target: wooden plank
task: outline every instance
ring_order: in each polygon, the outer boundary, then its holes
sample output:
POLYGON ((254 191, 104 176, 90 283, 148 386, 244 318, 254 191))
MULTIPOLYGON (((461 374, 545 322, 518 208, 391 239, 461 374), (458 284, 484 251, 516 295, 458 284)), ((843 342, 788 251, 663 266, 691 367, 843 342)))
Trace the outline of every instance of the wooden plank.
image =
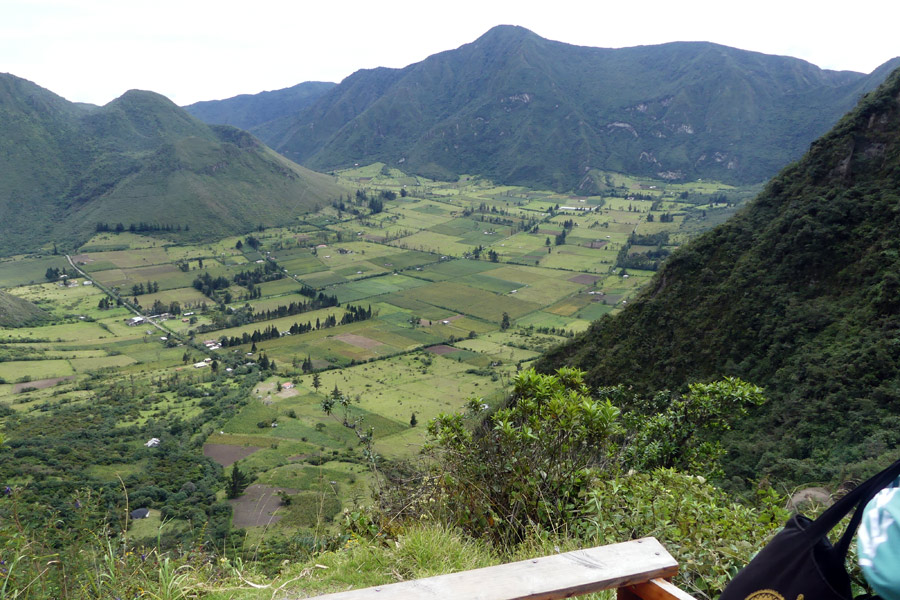
POLYGON ((677 563, 655 538, 643 538, 638 540, 570 552, 491 567, 322 596, 319 600, 358 600, 381 599, 399 600, 446 599, 488 600, 555 600, 649 581, 655 578, 671 577, 677 573, 677 563))
POLYGON ((620 590, 628 590, 628 592, 644 600, 696 600, 693 596, 682 590, 670 582, 663 579, 654 579, 648 582, 636 584, 620 590))
POLYGON ((617 600, 641 600, 640 596, 637 595, 634 591, 634 586, 628 586, 624 587, 616 588, 616 596, 617 600))

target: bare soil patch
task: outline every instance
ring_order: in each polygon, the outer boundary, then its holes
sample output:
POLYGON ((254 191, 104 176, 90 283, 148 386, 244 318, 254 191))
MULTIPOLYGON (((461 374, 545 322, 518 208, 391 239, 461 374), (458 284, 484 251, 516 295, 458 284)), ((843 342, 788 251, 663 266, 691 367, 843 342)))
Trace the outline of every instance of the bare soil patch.
POLYGON ((355 334, 349 333, 337 335, 334 338, 359 348, 369 349, 384 345, 382 342, 369 338, 355 334))
POLYGON ((242 496, 228 501, 231 505, 233 510, 233 525, 239 528, 265 525, 276 522, 282 518, 275 514, 281 504, 280 498, 276 495, 280 490, 290 494, 297 494, 298 490, 286 488, 280 488, 257 484, 253 484, 246 488, 242 496))
POLYGON ((24 382, 15 384, 13 388, 13 393, 18 393, 25 389, 42 389, 53 386, 62 381, 66 381, 75 379, 75 375, 69 376, 24 382))
POLYGON ((590 285, 601 279, 603 277, 596 275, 582 274, 569 278, 568 281, 579 284, 586 285, 590 285))
POLYGON ((426 348, 426 350, 432 353, 439 355, 443 355, 458 351, 458 349, 451 346, 440 344, 442 345, 437 345, 426 348))
POLYGON ((251 446, 239 446, 223 444, 205 444, 203 447, 203 454, 223 466, 228 466, 248 456, 261 449, 261 447, 251 446))
POLYGON ((287 388, 289 389, 284 389, 280 392, 275 395, 281 398, 286 398, 298 395, 301 393, 295 388, 287 388))
POLYGON ((598 241, 596 240, 585 244, 585 246, 592 249, 601 249, 610 243, 606 241, 598 241))

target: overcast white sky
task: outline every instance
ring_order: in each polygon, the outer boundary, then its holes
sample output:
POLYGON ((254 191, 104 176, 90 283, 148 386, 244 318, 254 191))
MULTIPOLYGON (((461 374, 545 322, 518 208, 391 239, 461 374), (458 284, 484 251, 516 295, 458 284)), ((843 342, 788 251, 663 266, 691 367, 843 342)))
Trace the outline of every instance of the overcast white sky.
POLYGON ((721 0, 500 0, 307 1, 293 0, 0 0, 0 71, 26 78, 73 101, 104 104, 132 88, 157 91, 180 105, 287 87, 305 81, 339 81, 360 68, 403 67, 435 53, 469 43, 497 24, 521 25, 546 38, 579 45, 613 48, 678 41, 710 41, 744 49, 798 57, 824 68, 868 72, 900 53, 900 4, 897 0, 859 1, 758 0, 751 2, 729 2, 721 0))

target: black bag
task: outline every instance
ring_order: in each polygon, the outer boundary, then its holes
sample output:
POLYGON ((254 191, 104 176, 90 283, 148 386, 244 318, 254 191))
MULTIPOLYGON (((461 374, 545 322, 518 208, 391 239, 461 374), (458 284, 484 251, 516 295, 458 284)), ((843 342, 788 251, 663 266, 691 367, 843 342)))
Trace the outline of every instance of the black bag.
POLYGON ((863 483, 832 505, 816 521, 799 514, 791 517, 781 531, 739 572, 722 593, 719 600, 852 600, 851 581, 845 566, 848 549, 862 517, 863 508, 872 497, 900 474, 900 460, 863 483), (838 543, 833 545, 826 536, 855 506, 855 513, 838 543))

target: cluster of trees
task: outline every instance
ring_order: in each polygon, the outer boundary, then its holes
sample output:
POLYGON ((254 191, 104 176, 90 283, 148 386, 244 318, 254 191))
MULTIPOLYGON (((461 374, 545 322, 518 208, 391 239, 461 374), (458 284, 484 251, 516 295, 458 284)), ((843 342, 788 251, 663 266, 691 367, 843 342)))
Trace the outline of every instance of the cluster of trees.
POLYGON ((624 269, 628 268, 655 271, 659 269, 662 263, 672 252, 663 246, 669 242, 669 232, 662 232, 640 235, 633 232, 617 254, 616 267, 624 269), (643 252, 631 252, 632 245, 649 246, 655 246, 654 249, 643 252))
POLYGON ((120 297, 114 300, 105 295, 98 301, 98 308, 102 310, 107 310, 115 307, 122 306, 123 302, 120 297))
POLYGON ((159 286, 158 282, 150 281, 146 285, 146 289, 143 283, 139 283, 132 285, 131 292, 132 296, 136 296, 146 294, 144 293, 150 294, 155 293, 159 291, 159 286))
MULTIPOLYGON (((352 305, 348 305, 344 314, 339 321, 335 315, 329 315, 323 319, 317 318, 314 324, 309 321, 305 323, 293 323, 287 332, 293 335, 301 334, 316 330, 323 329, 364 320, 371 318, 373 313, 371 306, 367 308, 352 305)), ((257 329, 250 333, 245 332, 241 337, 233 336, 222 336, 219 343, 224 347, 241 345, 279 338, 283 335, 276 326, 271 325, 262 330, 257 329)))
MULTIPOLYGON (((674 216, 670 213, 663 213, 660 217, 660 222, 665 223, 669 223, 674 222, 674 216)), ((647 222, 654 222, 655 218, 654 214, 650 213, 649 212, 646 218, 647 222)))
POLYGON ((212 298, 217 290, 228 288, 231 284, 228 278, 221 276, 213 278, 208 272, 204 272, 196 277, 192 284, 194 288, 210 298, 212 298))
POLYGON ((165 303, 158 299, 156 299, 151 307, 146 312, 147 314, 156 315, 164 313, 169 313, 175 315, 181 314, 182 308, 179 302, 173 301, 169 303, 165 303))
POLYGON ((190 231, 190 226, 185 224, 182 229, 182 225, 162 224, 140 222, 136 224, 131 222, 127 227, 122 223, 118 223, 113 226, 105 222, 97 222, 95 228, 96 233, 108 232, 121 233, 127 230, 132 233, 159 232, 171 232, 190 231))
POLYGON ((280 305, 274 309, 270 309, 253 313, 252 318, 252 322, 269 320, 300 314, 324 308, 339 306, 338 300, 336 296, 326 294, 323 292, 314 293, 314 295, 309 301, 293 302, 287 305, 280 305))
POLYGON ((0 482, 29 482, 25 485, 10 484, 6 491, 16 500, 0 502, 0 538, 9 539, 5 525, 19 523, 33 532, 42 531, 48 552, 80 551, 75 535, 97 536, 103 531, 115 536, 124 523, 117 517, 127 510, 146 507, 160 510, 164 519, 184 519, 190 527, 176 533, 164 533, 159 541, 163 549, 190 542, 211 543, 220 548, 238 540, 230 528, 231 506, 215 498, 223 483, 221 467, 202 453, 202 438, 195 435, 203 426, 219 426, 241 409, 258 379, 253 373, 235 381, 234 385, 204 386, 180 373, 164 378, 133 378, 93 384, 90 403, 50 404, 35 414, 21 413, 5 415, 4 432, 6 439, 0 446, 0 482), (162 440, 158 447, 148 448, 134 442, 155 438, 162 440), (186 412, 168 405, 171 401, 177 407, 188 403, 200 410, 186 412), (117 482, 112 474, 117 469, 131 474, 117 482), (140 462, 141 469, 130 468, 140 462))
MULTIPOLYGON (((473 249, 471 253, 467 255, 477 260, 481 258, 481 256, 485 249, 482 245, 480 245, 473 249)), ((488 260, 495 263, 499 261, 499 254, 493 249, 488 249, 487 256, 488 260)))
POLYGON ((265 261, 252 270, 236 273, 233 277, 234 283, 241 286, 246 287, 280 279, 284 277, 283 271, 279 267, 272 259, 265 261))
POLYGON ((74 270, 69 270, 65 268, 49 267, 45 273, 45 278, 49 281, 53 282, 59 280, 62 276, 71 277, 75 277, 79 274, 74 270))

